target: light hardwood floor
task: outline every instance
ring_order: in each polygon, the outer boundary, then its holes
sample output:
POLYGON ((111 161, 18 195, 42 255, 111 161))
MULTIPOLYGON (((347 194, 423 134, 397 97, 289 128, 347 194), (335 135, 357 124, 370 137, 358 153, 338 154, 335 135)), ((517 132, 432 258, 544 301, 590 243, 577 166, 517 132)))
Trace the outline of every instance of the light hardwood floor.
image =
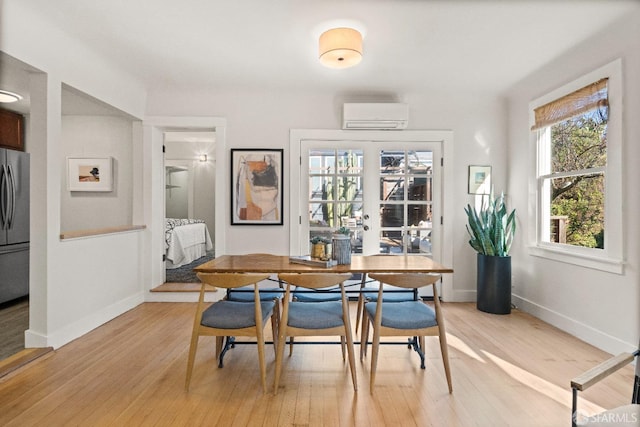
MULTIPOLYGON (((295 345, 293 357, 285 358, 278 396, 262 393, 255 345, 238 345, 227 354, 224 368, 218 368, 213 360, 214 339, 209 337, 201 338, 189 394, 184 391, 187 356, 195 303, 145 303, 65 346, 0 379, 0 426, 110 426, 386 426, 570 426, 571 408, 570 379, 608 357, 605 353, 526 314, 516 311, 504 317, 478 312, 473 304, 445 303, 443 307, 446 316, 454 394, 448 394, 437 338, 427 338, 426 370, 420 370, 418 356, 403 345, 381 346, 375 393, 370 395, 368 384, 369 359, 357 363, 359 392, 355 393, 338 345, 295 345)), ((581 395, 582 408, 586 411, 590 402, 605 407, 629 403, 633 373, 630 366, 581 395)), ((267 350, 268 382, 273 380, 274 352, 270 346, 267 350)))

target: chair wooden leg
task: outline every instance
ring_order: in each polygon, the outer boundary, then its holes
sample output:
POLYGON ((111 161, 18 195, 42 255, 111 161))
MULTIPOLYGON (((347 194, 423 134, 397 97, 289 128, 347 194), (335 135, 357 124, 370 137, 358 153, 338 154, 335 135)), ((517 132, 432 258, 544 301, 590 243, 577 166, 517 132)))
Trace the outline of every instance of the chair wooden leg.
POLYGON ((370 383, 370 394, 371 392, 373 395, 374 389, 378 358, 379 347, 380 341, 380 331, 374 327, 373 332, 372 355, 371 360, 370 383))
POLYGON ((345 343, 345 336, 341 336, 340 339, 341 343, 341 347, 343 362, 346 360, 345 343))
POLYGON ((357 332, 360 326, 360 320, 364 321, 364 315, 363 311, 364 301, 363 303, 364 298, 362 294, 360 294, 358 298, 357 307, 356 321, 355 328, 356 332, 357 332))
POLYGON ((294 337, 292 336, 293 337, 289 337, 289 344, 290 342, 289 349, 289 357, 293 356, 292 355, 294 342, 294 337))
POLYGON ((195 326, 192 335, 188 359, 187 371, 185 385, 185 391, 189 391, 191 376, 192 378, 193 367, 199 339, 198 329, 195 326))
POLYGON ((260 370, 261 380, 263 391, 263 393, 267 393, 266 376, 265 349, 264 336, 259 326, 257 326, 257 341, 259 364, 260 370))
POLYGON ((277 342, 279 331, 279 325, 280 313, 279 300, 275 300, 275 303, 273 313, 271 317, 272 334, 273 340, 274 353, 277 352, 277 342))
MULTIPOLYGON (((347 343, 347 350, 349 361, 349 366, 351 374, 354 391, 357 391, 357 379, 355 362, 354 345, 352 333, 350 325, 347 323, 345 326, 346 339, 347 343)), ((343 361, 344 359, 344 353, 343 355, 343 361)))
POLYGON ((274 395, 276 395, 278 391, 280 375, 281 375, 283 354, 284 354, 284 348, 286 340, 286 325, 280 324, 279 329, 279 335, 277 345, 276 357, 275 364, 274 387, 274 395))
POLYGON ((355 329, 356 335, 360 325, 360 321, 364 319, 363 307, 364 303, 364 295, 362 292, 365 286, 366 282, 366 277, 367 277, 366 273, 362 273, 362 278, 360 288, 361 293, 359 293, 358 298, 355 329))
POLYGON ((367 315, 364 315, 362 321, 362 330, 360 336, 360 360, 362 361, 365 356, 366 356, 368 344, 369 326, 369 319, 367 315))
POLYGON ((446 333, 443 324, 439 324, 439 339, 441 351, 445 372, 446 377, 448 385, 449 393, 452 393, 452 384, 450 368, 448 354, 448 347, 446 337, 446 333))

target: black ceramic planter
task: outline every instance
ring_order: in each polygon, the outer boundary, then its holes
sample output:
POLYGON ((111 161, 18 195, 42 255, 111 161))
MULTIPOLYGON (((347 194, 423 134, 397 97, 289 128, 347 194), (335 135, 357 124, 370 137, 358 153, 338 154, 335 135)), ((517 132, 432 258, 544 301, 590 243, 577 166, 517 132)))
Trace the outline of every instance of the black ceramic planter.
POLYGON ((511 257, 488 256, 481 254, 477 254, 477 309, 488 313, 497 314, 510 314, 511 310, 511 257))

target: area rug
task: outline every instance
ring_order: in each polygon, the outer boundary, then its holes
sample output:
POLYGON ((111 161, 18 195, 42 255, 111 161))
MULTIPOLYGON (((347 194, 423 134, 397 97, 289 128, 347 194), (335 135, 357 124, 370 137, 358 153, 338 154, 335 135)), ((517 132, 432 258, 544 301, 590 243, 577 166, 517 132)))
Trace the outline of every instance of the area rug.
POLYGON ((214 253, 211 251, 204 256, 196 260, 189 264, 180 267, 175 269, 166 269, 166 283, 195 283, 199 281, 193 269, 198 266, 214 258, 214 253))

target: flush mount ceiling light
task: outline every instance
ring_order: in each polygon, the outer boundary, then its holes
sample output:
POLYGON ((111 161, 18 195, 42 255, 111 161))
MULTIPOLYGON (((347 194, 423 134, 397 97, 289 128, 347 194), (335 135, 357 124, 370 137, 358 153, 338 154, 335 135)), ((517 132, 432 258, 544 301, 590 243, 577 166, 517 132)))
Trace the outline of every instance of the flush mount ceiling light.
POLYGON ((0 90, 0 103, 10 103, 18 101, 22 99, 22 96, 18 94, 11 92, 3 90, 0 90))
POLYGON ((331 68, 347 68, 358 64, 362 58, 362 36, 360 32, 352 28, 334 28, 326 31, 320 35, 319 42, 319 58, 322 64, 331 68))

